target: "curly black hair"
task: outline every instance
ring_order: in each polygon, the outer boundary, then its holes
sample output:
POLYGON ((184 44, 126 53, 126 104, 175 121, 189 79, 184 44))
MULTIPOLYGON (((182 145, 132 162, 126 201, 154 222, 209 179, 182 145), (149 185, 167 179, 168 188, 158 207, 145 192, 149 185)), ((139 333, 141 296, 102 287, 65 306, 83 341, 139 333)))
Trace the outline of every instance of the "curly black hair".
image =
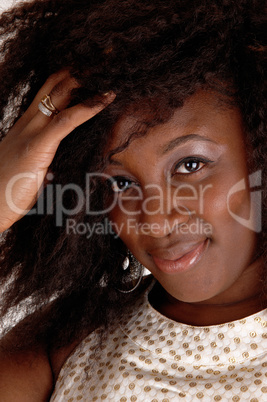
MULTIPOLYGON (((265 120, 265 46, 263 42, 265 23, 265 0, 35 0, 22 3, 0 16, 1 61, 0 68, 0 102, 1 138, 25 111, 48 76, 65 68, 81 85, 73 94, 72 103, 91 100, 92 105, 96 96, 111 90, 116 93, 116 100, 97 116, 76 129, 62 141, 50 168, 53 173, 53 183, 64 186, 71 182, 77 184, 86 192, 85 174, 102 170, 105 162, 102 153, 115 124, 124 114, 143 107, 149 109, 151 118, 143 123, 148 127, 167 121, 177 107, 181 107, 186 99, 200 89, 213 91, 229 105, 238 106, 242 114, 247 141, 252 145, 253 152, 248 157, 254 170, 261 169, 263 180, 263 211, 266 206, 267 190, 265 120)), ((66 217, 60 227, 55 221, 55 211, 43 214, 28 214, 4 233, 1 239, 0 268, 1 286, 5 289, 1 304, 1 316, 5 317, 14 309, 22 305, 32 313, 25 322, 18 347, 33 344, 42 338, 52 345, 63 345, 87 332, 89 328, 113 322, 138 295, 138 290, 130 295, 118 291, 121 285, 122 265, 126 251, 124 245, 111 234, 103 236, 95 234, 90 239, 66 232, 66 217)), ((90 193, 90 204, 93 209, 107 204, 106 191, 96 182, 90 193)), ((95 223, 104 221, 105 216, 88 216, 85 207, 72 218, 79 222, 95 223)), ((263 215, 263 228, 259 241, 259 251, 266 263, 266 217, 263 215)), ((72 208, 77 200, 69 192, 64 199, 65 208, 72 208)), ((52 204, 56 211, 56 200, 52 204)))

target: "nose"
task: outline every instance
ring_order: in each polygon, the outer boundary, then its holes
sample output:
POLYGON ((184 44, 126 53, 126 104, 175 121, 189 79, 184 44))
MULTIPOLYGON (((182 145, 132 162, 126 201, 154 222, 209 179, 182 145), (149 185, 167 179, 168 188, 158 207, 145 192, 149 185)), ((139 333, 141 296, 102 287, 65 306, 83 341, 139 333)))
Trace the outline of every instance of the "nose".
POLYGON ((141 213, 139 217, 139 229, 143 229, 143 233, 152 237, 161 238, 170 235, 175 230, 179 229, 179 227, 188 223, 191 215, 190 210, 184 205, 178 204, 177 200, 173 201, 171 194, 151 194, 151 193, 145 196, 141 213))

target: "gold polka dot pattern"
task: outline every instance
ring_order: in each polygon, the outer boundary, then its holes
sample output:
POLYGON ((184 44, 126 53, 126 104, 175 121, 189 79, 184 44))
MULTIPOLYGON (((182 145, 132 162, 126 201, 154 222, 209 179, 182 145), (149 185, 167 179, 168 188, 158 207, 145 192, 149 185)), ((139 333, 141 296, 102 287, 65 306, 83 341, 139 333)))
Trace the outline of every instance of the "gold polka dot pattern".
POLYGON ((90 401, 151 402, 166 402, 182 400, 189 401, 234 401, 261 402, 267 400, 267 338, 266 333, 267 309, 244 319, 220 325, 207 327, 198 327, 177 323, 161 315, 148 303, 147 292, 121 325, 110 331, 105 341, 98 347, 98 330, 91 334, 83 341, 63 366, 51 399, 52 402, 90 401))

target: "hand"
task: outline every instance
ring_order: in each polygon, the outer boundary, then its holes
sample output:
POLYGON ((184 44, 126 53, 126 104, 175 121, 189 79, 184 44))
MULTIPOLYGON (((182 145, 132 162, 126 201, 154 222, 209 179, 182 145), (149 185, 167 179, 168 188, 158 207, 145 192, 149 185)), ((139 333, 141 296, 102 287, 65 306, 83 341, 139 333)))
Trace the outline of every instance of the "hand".
POLYGON ((67 108, 69 103, 72 89, 78 86, 76 81, 71 77, 67 71, 62 71, 51 76, 42 87, 26 112, 16 123, 0 144, 0 233, 9 228, 27 212, 36 202, 38 191, 41 187, 45 178, 47 170, 53 159, 61 140, 77 127, 97 114, 115 99, 115 94, 111 92, 103 96, 103 102, 94 107, 88 107, 82 104, 67 108), (60 112, 53 118, 46 116, 38 110, 38 105, 45 94, 50 94, 53 104, 60 112))

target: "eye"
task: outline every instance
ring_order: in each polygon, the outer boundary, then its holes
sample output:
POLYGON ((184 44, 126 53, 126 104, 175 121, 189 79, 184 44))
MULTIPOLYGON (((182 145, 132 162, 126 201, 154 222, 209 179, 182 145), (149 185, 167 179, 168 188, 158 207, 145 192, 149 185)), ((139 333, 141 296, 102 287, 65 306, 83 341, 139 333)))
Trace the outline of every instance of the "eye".
POLYGON ((111 180, 111 190, 115 193, 119 193, 123 192, 127 190, 133 186, 133 182, 130 180, 126 178, 122 177, 113 177, 111 180))
POLYGON ((191 157, 184 159, 178 163, 175 167, 174 172, 174 174, 190 174, 195 173, 199 171, 206 165, 212 161, 207 160, 199 158, 189 158, 191 157))

